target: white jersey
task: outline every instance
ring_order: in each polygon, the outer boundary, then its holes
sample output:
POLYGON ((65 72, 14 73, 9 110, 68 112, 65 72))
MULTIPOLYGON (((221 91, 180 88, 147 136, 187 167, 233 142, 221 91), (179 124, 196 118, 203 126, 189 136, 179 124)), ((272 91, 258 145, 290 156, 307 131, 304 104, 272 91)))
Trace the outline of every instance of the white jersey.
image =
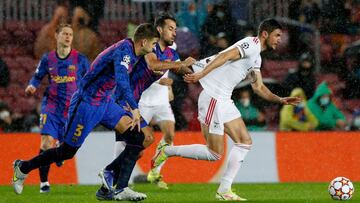
POLYGON ((142 93, 139 103, 140 104, 147 106, 156 106, 160 105, 169 104, 169 90, 168 86, 163 85, 159 84, 159 80, 161 80, 161 78, 167 78, 168 76, 168 72, 170 71, 166 71, 162 77, 151 85, 151 86, 142 93))
MULTIPOLYGON (((213 70, 200 80, 202 86, 207 94, 216 99, 230 99, 233 91, 237 84, 244 80, 249 73, 253 71, 260 71, 261 62, 261 58, 260 54, 261 50, 260 40, 256 37, 247 37, 237 42, 225 50, 226 51, 236 47, 239 51, 241 55, 241 59, 234 61, 228 61, 223 65, 213 70)), ((197 72, 204 68, 215 56, 213 56, 194 64, 193 67, 194 71, 197 72)))

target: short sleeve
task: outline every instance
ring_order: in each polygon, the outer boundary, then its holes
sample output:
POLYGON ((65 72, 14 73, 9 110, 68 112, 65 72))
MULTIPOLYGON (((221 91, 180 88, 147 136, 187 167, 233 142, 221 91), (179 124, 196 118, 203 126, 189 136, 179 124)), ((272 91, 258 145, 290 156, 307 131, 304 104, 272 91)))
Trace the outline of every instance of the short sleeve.
POLYGON ((254 63, 254 70, 259 71, 260 71, 262 60, 260 54, 256 59, 254 63))
POLYGON ((247 58, 252 57, 260 53, 259 46, 260 41, 259 40, 257 37, 248 37, 241 40, 234 44, 234 48, 235 46, 239 51, 241 55, 241 58, 247 58))

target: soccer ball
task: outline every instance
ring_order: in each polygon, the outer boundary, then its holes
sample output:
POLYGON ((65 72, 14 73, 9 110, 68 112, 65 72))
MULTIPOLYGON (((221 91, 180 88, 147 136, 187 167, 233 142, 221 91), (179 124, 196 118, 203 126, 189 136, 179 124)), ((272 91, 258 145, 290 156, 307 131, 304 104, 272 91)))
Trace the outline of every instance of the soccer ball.
POLYGON ((350 200, 355 190, 355 189, 352 182, 347 178, 343 177, 338 177, 334 179, 333 179, 330 184, 328 188, 329 193, 333 200, 350 200))

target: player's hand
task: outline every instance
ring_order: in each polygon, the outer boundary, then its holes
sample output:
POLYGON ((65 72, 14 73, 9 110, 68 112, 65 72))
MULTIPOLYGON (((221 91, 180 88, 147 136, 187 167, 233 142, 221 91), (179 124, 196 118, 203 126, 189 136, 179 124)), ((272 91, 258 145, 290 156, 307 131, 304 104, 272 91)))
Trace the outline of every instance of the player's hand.
POLYGON ((280 99, 280 103, 284 105, 296 105, 300 103, 301 101, 302 103, 302 99, 299 97, 284 97, 280 99))
POLYGON ((182 75, 186 74, 190 74, 193 73, 192 69, 186 66, 187 67, 182 67, 177 73, 182 75))
POLYGON ((196 61, 194 58, 190 57, 186 58, 183 62, 183 67, 188 67, 194 64, 196 61))
POLYGON ((178 74, 182 74, 191 73, 193 72, 189 67, 193 65, 196 61, 194 58, 190 57, 189 57, 183 61, 180 62, 181 65, 182 66, 176 69, 173 69, 174 72, 178 74))
POLYGON ((190 74, 187 74, 183 76, 185 82, 190 83, 195 83, 199 81, 203 76, 204 78, 204 75, 202 71, 199 72, 190 74))
POLYGON ((162 78, 159 80, 159 84, 166 86, 171 86, 173 84, 173 80, 170 78, 162 78))
POLYGON ((28 85, 25 90, 25 94, 29 96, 30 95, 34 95, 37 89, 35 89, 37 88, 31 85, 28 85))
POLYGON ((140 118, 141 118, 140 114, 139 109, 133 109, 132 111, 131 109, 132 117, 131 130, 133 130, 137 125, 138 127, 138 128, 139 133, 141 129, 140 122, 140 118))

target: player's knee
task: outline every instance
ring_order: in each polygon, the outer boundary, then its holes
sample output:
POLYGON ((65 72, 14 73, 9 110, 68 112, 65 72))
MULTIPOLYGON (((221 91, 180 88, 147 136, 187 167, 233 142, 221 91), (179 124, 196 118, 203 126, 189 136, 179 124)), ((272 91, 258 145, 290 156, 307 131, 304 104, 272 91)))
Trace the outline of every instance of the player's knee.
POLYGON ((211 151, 215 153, 220 155, 221 156, 224 152, 224 148, 222 144, 220 145, 218 144, 212 145, 211 144, 209 145, 208 146, 209 151, 211 151))
POLYGON ((207 156, 208 161, 216 161, 221 159, 222 155, 216 152, 215 152, 208 148, 208 152, 209 152, 207 156))
POLYGON ((46 150, 51 149, 49 148, 53 148, 52 141, 52 139, 48 136, 43 136, 41 140, 41 143, 40 148, 45 151, 46 150))
POLYGON ((60 160, 55 160, 57 161, 61 161, 73 158, 79 148, 78 147, 74 147, 69 145, 65 143, 62 143, 57 149, 58 154, 59 154, 58 156, 60 160))
POLYGON ((126 141, 126 144, 134 145, 136 146, 140 146, 142 147, 145 140, 145 136, 143 132, 141 130, 140 133, 137 129, 131 130, 130 129, 128 130, 122 134, 123 139, 126 141))

